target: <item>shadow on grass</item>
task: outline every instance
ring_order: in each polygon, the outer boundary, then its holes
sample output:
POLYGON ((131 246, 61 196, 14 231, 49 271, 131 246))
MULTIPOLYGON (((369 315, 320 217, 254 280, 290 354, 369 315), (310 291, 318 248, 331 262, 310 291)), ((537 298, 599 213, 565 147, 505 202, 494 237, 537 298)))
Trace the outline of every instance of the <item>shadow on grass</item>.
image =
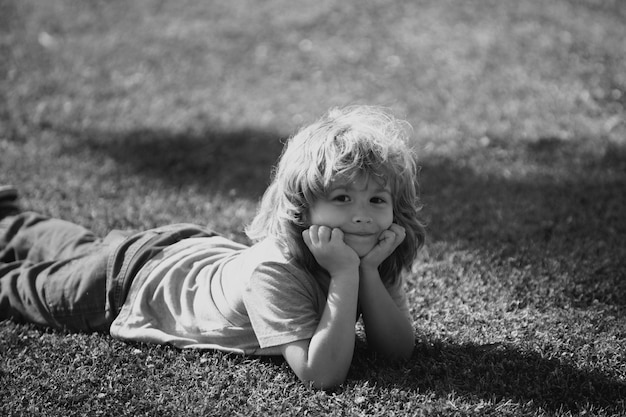
POLYGON ((422 169, 424 212, 427 219, 430 242, 455 242, 465 249, 482 252, 490 262, 512 262, 520 268, 531 267, 543 275, 552 274, 551 280, 568 279, 564 291, 574 305, 587 306, 597 302, 620 307, 625 314, 626 303, 626 248, 623 244, 626 234, 626 153, 609 153, 600 157, 590 157, 577 161, 557 151, 539 154, 534 150, 526 150, 516 163, 536 171, 521 179, 508 179, 494 171, 507 169, 505 162, 490 163, 488 154, 481 156, 485 163, 473 163, 486 169, 484 173, 447 159, 426 161, 422 169))
POLYGON ((157 178, 174 186, 188 185, 197 185, 210 191, 257 199, 261 196, 269 182, 272 167, 280 155, 285 137, 275 132, 246 129, 238 131, 207 131, 199 133, 175 133, 167 131, 146 129, 120 132, 87 131, 83 132, 61 132, 73 138, 64 151, 80 154, 87 149, 88 153, 107 155, 132 174, 157 178))
MULTIPOLYGON (((626 384, 598 371, 579 369, 556 359, 544 358, 533 352, 524 352, 503 344, 482 345, 466 344, 461 345, 437 341, 431 343, 421 343, 417 345, 411 360, 402 367, 389 367, 375 362, 355 367, 351 378, 358 380, 369 380, 371 385, 396 387, 402 390, 415 390, 423 394, 432 393, 445 400, 451 394, 503 403, 513 401, 525 407, 540 408, 550 411, 579 411, 583 408, 600 408, 609 413, 626 411, 626 384)), ((372 359, 366 354, 355 355, 355 363, 372 359)))
POLYGON ((586 161, 563 161, 551 157, 557 152, 551 152, 545 155, 523 155, 515 161, 489 161, 491 155, 487 152, 471 162, 474 168, 464 167, 465 161, 454 161, 442 158, 425 162, 421 177, 423 195, 429 216, 430 233, 435 240, 464 240, 481 245, 490 244, 497 246, 504 242, 518 242, 530 239, 542 244, 559 241, 571 242, 584 236, 597 238, 602 241, 626 234, 626 192, 626 152, 620 157, 610 154, 596 158, 589 157, 586 161), (506 178, 505 173, 510 165, 516 165, 513 169, 530 171, 521 179, 506 178))

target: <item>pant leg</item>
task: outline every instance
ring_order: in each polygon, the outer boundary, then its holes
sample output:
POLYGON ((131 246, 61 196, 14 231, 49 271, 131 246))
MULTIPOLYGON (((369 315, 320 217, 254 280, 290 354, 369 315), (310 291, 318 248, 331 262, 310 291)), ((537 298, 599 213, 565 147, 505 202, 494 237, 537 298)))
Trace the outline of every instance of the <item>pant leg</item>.
POLYGON ((214 232, 195 225, 184 224, 170 225, 125 236, 110 234, 103 240, 97 238, 89 231, 75 224, 31 213, 25 213, 0 221, 0 319, 9 318, 77 331, 107 331, 122 305, 134 276, 144 263, 167 246, 188 237, 215 236, 214 232))
POLYGON ((57 219, 52 219, 33 213, 23 213, 3 220, 0 226, 0 319, 6 318, 75 331, 106 331, 111 322, 105 317, 106 287, 106 266, 108 257, 113 251, 113 245, 95 237, 91 232, 77 225, 57 219))
POLYGON ((7 263, 22 260, 28 260, 32 262, 42 262, 75 257, 90 250, 91 244, 100 240, 92 232, 81 226, 67 221, 52 218, 33 212, 24 212, 17 215, 7 217, 0 221, 0 263, 7 263))
POLYGON ((109 252, 104 248, 100 248, 92 253, 69 259, 35 263, 28 261, 17 261, 7 264, 0 264, 0 319, 12 319, 19 322, 29 322, 58 329, 66 329, 72 331, 108 331, 111 322, 106 315, 106 265, 109 252))

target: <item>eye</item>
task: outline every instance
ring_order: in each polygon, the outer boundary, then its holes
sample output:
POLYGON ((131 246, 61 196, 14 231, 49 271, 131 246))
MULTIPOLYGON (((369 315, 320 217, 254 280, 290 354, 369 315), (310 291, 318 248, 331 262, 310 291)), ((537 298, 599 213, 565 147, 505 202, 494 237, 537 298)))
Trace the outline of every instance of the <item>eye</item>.
POLYGON ((350 201, 350 197, 349 196, 344 194, 339 194, 341 195, 337 195, 332 198, 333 201, 342 202, 348 202, 350 201))
POLYGON ((383 204, 387 203, 387 199, 383 197, 379 197, 377 196, 372 198, 371 197, 370 201, 375 204, 383 204))

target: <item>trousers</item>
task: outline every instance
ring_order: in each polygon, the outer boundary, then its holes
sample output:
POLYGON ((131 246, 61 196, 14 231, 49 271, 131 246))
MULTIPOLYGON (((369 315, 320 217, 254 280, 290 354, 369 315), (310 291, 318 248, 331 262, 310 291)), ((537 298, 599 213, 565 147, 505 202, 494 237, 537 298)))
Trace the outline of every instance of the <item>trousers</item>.
POLYGON ((122 306, 134 277, 145 263, 167 246, 189 237, 208 237, 217 235, 213 231, 191 224, 173 224, 143 231, 113 231, 104 237, 99 237, 89 230, 71 222, 32 212, 19 213, 0 220, 0 319, 10 319, 20 322, 28 322, 59 329, 84 332, 107 332, 122 306))

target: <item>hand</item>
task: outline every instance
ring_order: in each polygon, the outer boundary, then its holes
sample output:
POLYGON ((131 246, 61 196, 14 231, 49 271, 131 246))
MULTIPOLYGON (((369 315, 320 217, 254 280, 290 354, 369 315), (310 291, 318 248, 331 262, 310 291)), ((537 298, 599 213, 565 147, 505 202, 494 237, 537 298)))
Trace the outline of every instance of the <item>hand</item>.
POLYGON ((334 274, 351 269, 358 268, 360 261, 357 253, 344 242, 344 233, 338 228, 331 228, 324 226, 313 225, 308 229, 303 231, 302 235, 305 243, 315 258, 317 262, 333 276, 334 274))
POLYGON ((393 223, 390 228, 382 232, 379 238, 378 244, 367 254, 361 259, 361 268, 372 268, 376 269, 386 258, 390 256, 397 247, 402 243, 406 236, 406 232, 404 228, 397 224, 393 223))

